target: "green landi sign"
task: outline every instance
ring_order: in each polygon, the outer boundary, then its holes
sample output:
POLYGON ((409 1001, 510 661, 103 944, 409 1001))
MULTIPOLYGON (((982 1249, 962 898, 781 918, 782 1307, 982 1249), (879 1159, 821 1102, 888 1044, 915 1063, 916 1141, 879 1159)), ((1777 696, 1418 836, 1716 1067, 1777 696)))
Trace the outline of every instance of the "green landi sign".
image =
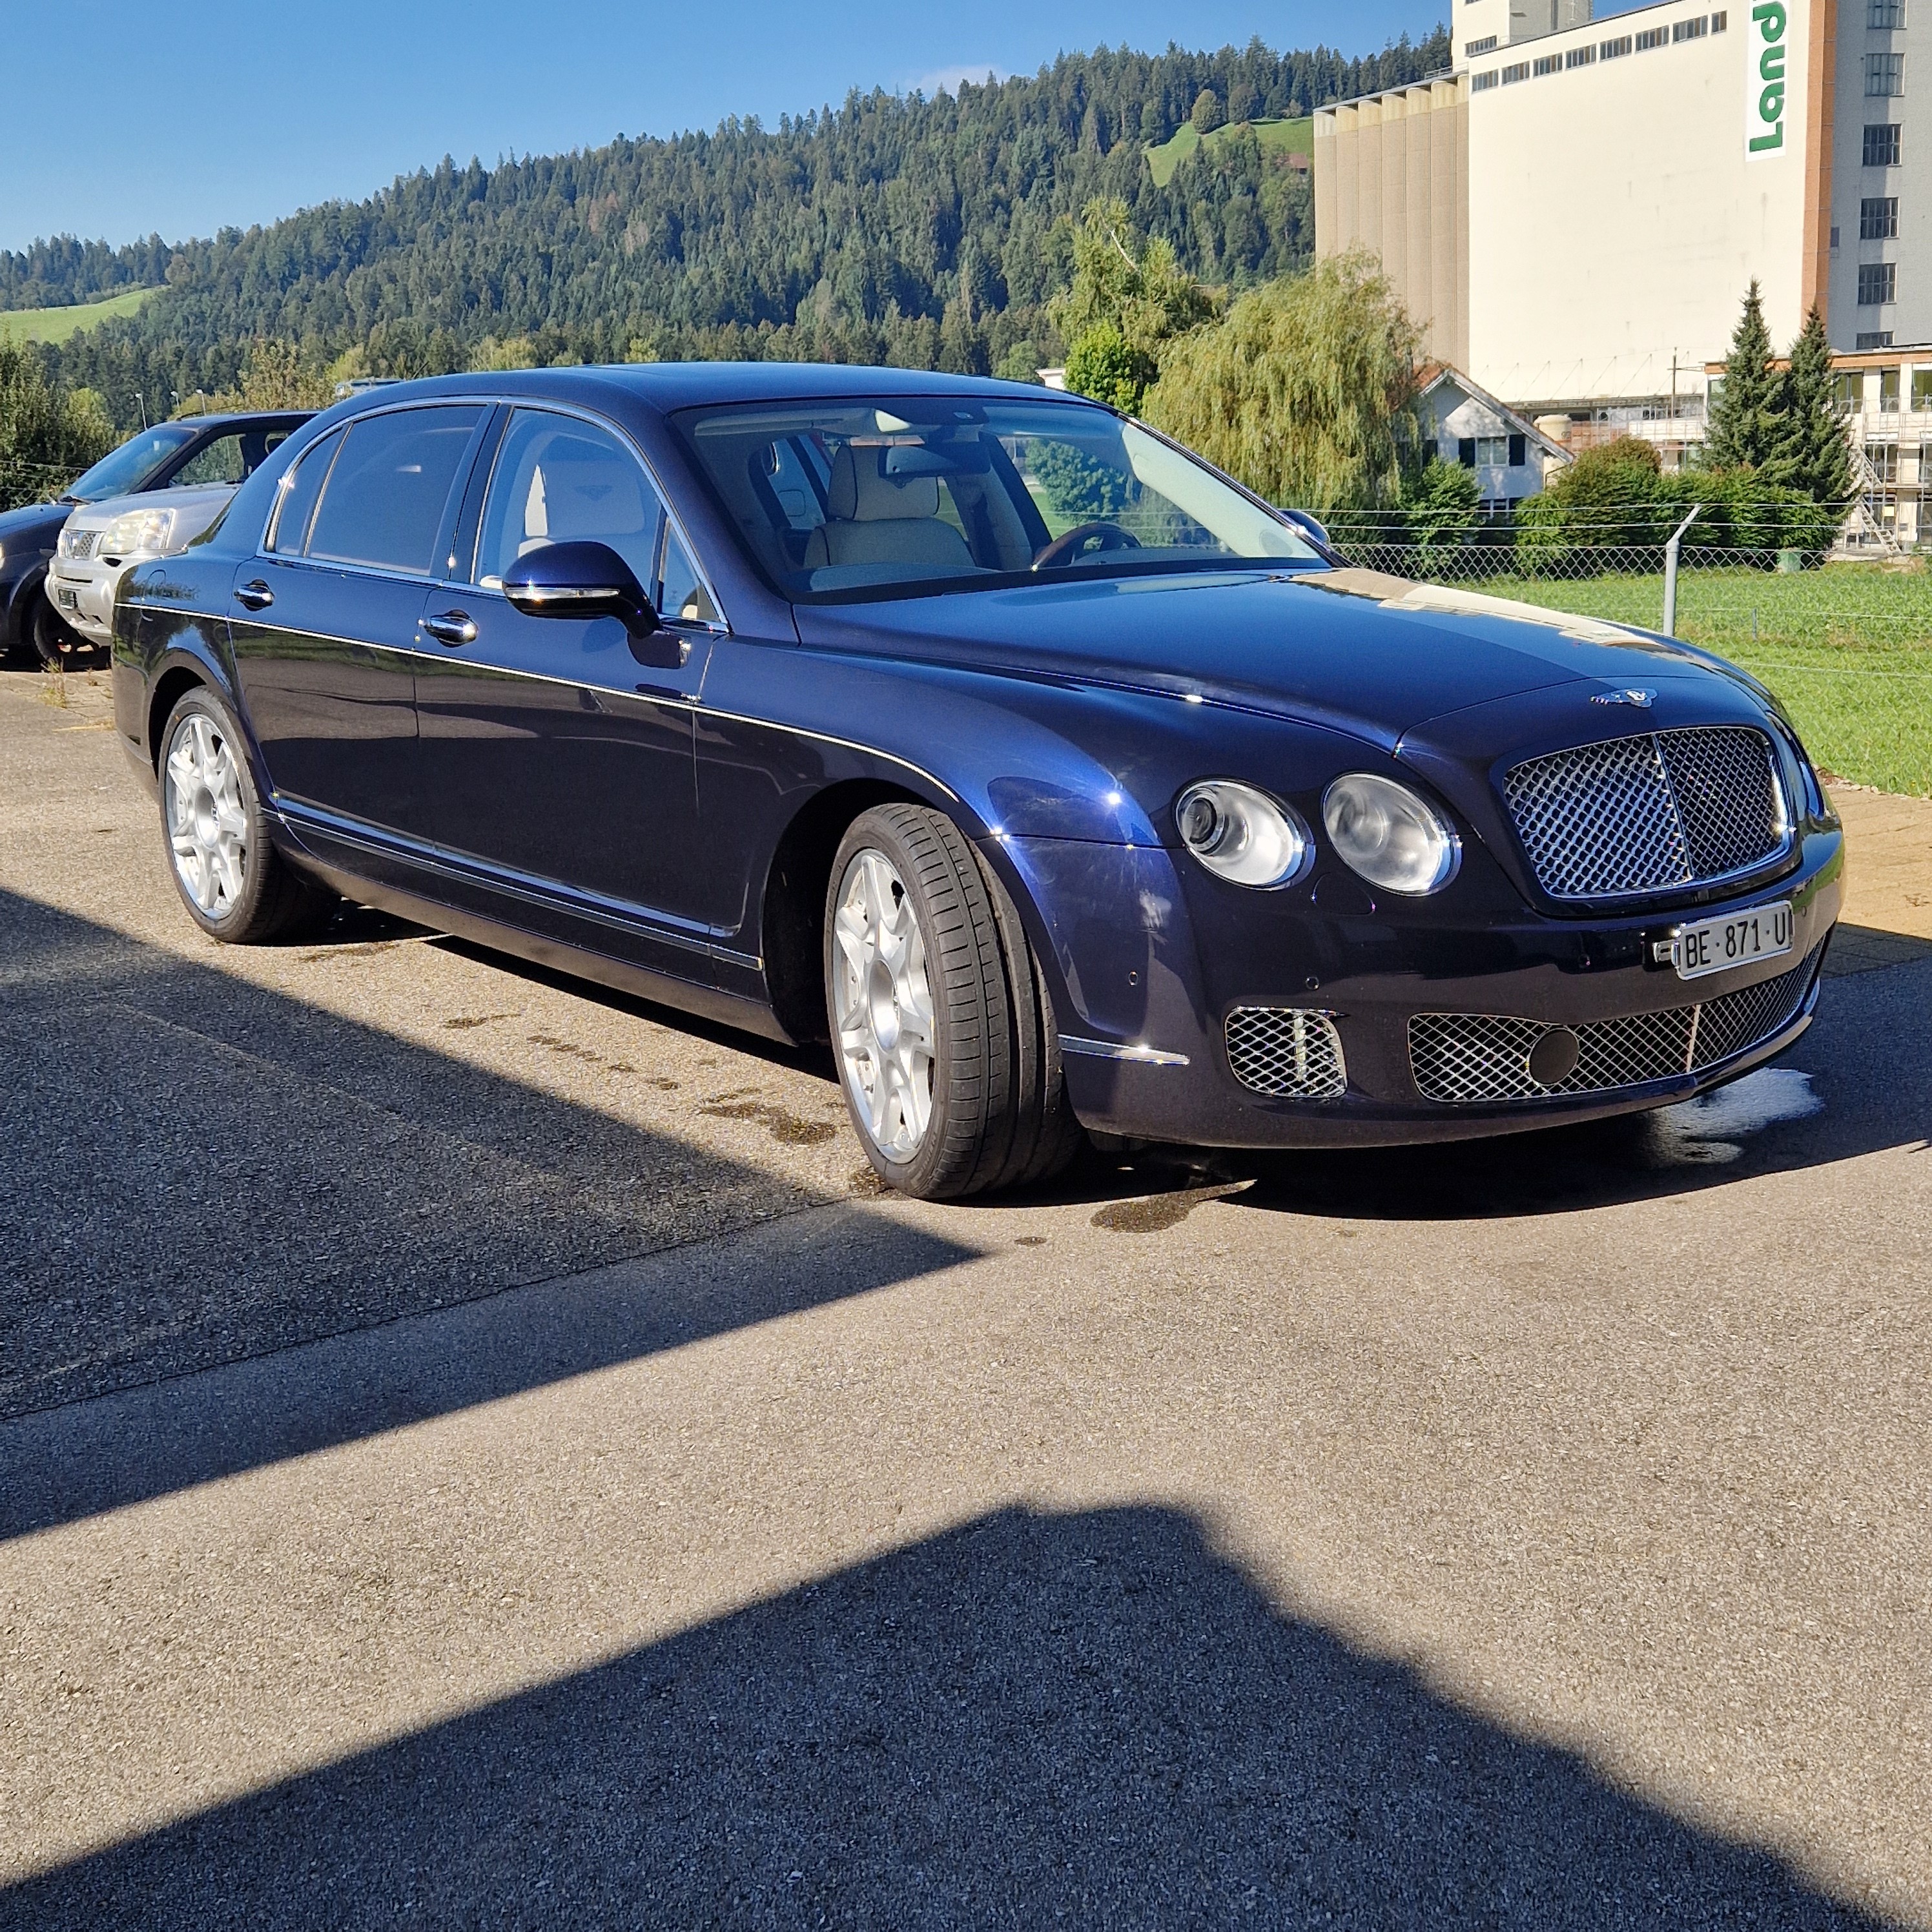
POLYGON ((1787 12, 1780 0, 1762 0, 1751 8, 1750 16, 1756 33, 1747 38, 1748 156, 1754 158, 1782 148, 1784 142, 1787 12))

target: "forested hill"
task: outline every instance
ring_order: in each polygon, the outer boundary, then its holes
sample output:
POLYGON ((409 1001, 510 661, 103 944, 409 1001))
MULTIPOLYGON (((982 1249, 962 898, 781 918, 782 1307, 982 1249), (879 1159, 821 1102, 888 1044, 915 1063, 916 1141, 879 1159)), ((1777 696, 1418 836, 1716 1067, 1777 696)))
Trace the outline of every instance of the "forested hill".
POLYGON ((596 360, 648 355, 784 354, 982 369, 1055 347, 1043 306, 1068 273, 1070 218, 1099 194, 1123 197, 1143 230, 1168 236, 1190 271, 1214 283, 1241 284, 1295 267, 1312 248, 1308 182, 1238 129, 1191 154, 1159 188, 1144 154, 1187 122, 1204 88, 1232 123, 1303 116, 1324 101, 1412 80, 1448 65, 1448 39, 1440 29, 1418 46, 1404 40, 1376 56, 1350 59, 1325 50, 1278 55, 1257 42, 1216 53, 1100 52, 1064 57, 1040 74, 922 99, 873 93, 767 129, 750 120, 668 140, 620 140, 587 152, 421 172, 361 203, 328 203, 262 228, 172 247, 154 241, 117 250, 63 240, 0 256, 0 308, 79 302, 130 286, 166 284, 139 313, 44 351, 56 376, 100 390, 120 416, 139 388, 148 398, 232 386, 251 340, 274 338, 325 360, 360 347, 370 368, 400 374, 456 365, 510 337, 520 357, 596 360))

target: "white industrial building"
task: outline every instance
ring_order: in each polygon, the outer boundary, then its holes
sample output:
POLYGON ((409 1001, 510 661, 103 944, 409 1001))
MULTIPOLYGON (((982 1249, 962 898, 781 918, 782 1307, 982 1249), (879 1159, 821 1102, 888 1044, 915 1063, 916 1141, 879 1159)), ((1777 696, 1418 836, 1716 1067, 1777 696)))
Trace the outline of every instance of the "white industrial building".
POLYGON ((1318 253, 1371 249, 1425 331, 1426 351, 1555 434, 1571 421, 1570 448, 1628 429, 1675 451, 1702 437, 1708 380, 1728 348, 1746 285, 1757 280, 1776 346, 1786 348, 1815 301, 1844 363, 1847 402, 1904 535, 1914 535, 1919 447, 1932 434, 1932 56, 1914 65, 1904 0, 1676 0, 1593 19, 1589 0, 1453 0, 1455 69, 1449 75, 1320 110, 1313 143, 1318 253))

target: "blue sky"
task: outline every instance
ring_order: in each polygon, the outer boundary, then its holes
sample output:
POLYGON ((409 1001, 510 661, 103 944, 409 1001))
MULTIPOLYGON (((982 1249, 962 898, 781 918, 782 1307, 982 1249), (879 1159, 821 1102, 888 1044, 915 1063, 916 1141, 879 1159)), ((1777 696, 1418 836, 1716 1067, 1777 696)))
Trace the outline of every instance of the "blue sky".
POLYGON ((1243 44, 1256 34, 1276 48, 1326 44, 1352 53, 1373 51, 1400 32, 1426 33, 1446 10, 1436 0, 1300 0, 1268 6, 1228 0, 1114 0, 1102 7, 1036 0, 945 0, 945 4, 764 4, 596 0, 310 0, 305 5, 181 0, 153 10, 100 0, 0 0, 0 31, 10 80, 0 127, 0 248, 62 232, 119 242, 157 230, 169 240, 263 221, 332 197, 357 197, 448 152, 461 160, 596 146, 618 134, 667 134, 752 112, 770 122, 876 85, 901 91, 971 73, 1031 71, 1060 51, 1125 43, 1142 49, 1243 44))

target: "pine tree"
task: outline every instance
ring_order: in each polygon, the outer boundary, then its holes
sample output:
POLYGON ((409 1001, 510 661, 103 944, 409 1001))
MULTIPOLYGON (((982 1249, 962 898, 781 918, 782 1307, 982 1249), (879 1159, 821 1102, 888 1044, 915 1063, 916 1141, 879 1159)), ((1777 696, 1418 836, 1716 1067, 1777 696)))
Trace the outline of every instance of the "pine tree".
POLYGON ((1820 505, 1843 506, 1852 495, 1852 476, 1845 422, 1835 408, 1832 354, 1823 318, 1815 304, 1808 315, 1781 383, 1781 421, 1778 437, 1765 466, 1770 481, 1799 490, 1820 505))
POLYGON ((1722 388, 1712 407, 1706 459, 1712 467, 1726 469, 1759 466, 1772 455, 1782 433, 1781 380, 1772 368, 1772 343, 1764 320, 1760 286, 1754 278, 1750 284, 1726 363, 1722 388))

